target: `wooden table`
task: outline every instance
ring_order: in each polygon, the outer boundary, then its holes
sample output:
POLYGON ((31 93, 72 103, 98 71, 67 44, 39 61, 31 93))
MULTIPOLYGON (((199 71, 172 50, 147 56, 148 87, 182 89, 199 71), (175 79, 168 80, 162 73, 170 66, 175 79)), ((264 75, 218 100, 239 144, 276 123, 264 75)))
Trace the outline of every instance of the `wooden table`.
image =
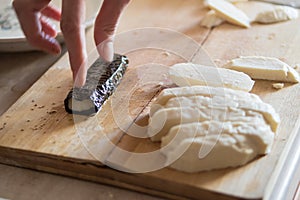
MULTIPOLYGON (((10 199, 31 200, 46 200, 59 199, 63 200, 67 198, 76 200, 87 199, 126 199, 143 199, 148 200, 161 199, 140 193, 125 190, 113 187, 94 183, 46 173, 0 164, 0 198, 10 199)), ((0 59, 1 63, 0 68, 0 88, 1 92, 0 101, 0 116, 53 64, 61 57, 59 56, 54 56, 39 52, 28 52, 26 53, 0 53, 0 59)), ((65 47, 63 52, 65 54, 65 47)))
MULTIPOLYGON (((218 28, 211 30, 202 28, 198 25, 206 10, 199 1, 195 0, 182 1, 178 0, 166 1, 147 0, 141 1, 137 0, 133 0, 124 14, 119 27, 119 33, 136 28, 153 27, 169 28, 180 32, 194 39, 198 44, 202 44, 209 53, 214 61, 220 66, 225 63, 227 59, 233 58, 242 55, 252 54, 280 57, 290 63, 300 62, 297 56, 297 52, 292 51, 299 40, 299 37, 294 37, 295 32, 284 31, 284 33, 276 33, 280 29, 286 29, 293 28, 298 22, 289 22, 282 24, 269 26, 269 30, 264 26, 257 26, 252 29, 243 29, 226 24, 218 28)), ((3 197, 25 199, 34 196, 38 199, 47 191, 52 188, 45 198, 53 199, 58 192, 61 194, 76 196, 81 194, 91 198, 96 196, 103 199, 120 197, 124 199, 123 195, 129 199, 136 198, 154 199, 153 197, 145 196, 138 193, 134 193, 109 187, 63 177, 34 172, 12 167, 7 167, 1 164, 1 171, 6 172, 1 175, 1 180, 7 180, 0 182, 0 195, 3 191, 3 197), (27 179, 33 179, 29 183, 34 187, 39 186, 39 193, 33 193, 30 186, 23 187, 27 179), (23 190, 22 194, 17 194, 13 192, 17 190, 23 190), (12 189, 8 186, 12 184, 17 186, 12 189), (9 182, 13 179, 16 182, 9 182), (95 188, 96 192, 90 188, 95 188)), ((40 53, 21 53, 19 54, 1 54, 1 70, 3 70, 3 75, 0 79, 0 83, 6 94, 0 97, 2 112, 8 108, 25 90, 58 58, 40 53), (12 65, 17 67, 7 68, 12 65), (31 69, 31 73, 25 73, 31 69)), ((160 59, 161 54, 156 52, 148 51, 145 53, 153 55, 139 59, 135 57, 134 66, 146 62, 153 61, 152 58, 160 59)), ((290 182, 290 187, 288 191, 287 198, 292 198, 298 182, 300 173, 298 172, 293 176, 294 180, 290 182)), ((93 49, 92 30, 87 31, 87 47, 89 50, 93 49)), ((67 55, 64 55, 55 66, 63 66, 65 69, 68 62, 67 55)), ((170 65, 180 60, 171 56, 164 60, 166 65, 170 65)))

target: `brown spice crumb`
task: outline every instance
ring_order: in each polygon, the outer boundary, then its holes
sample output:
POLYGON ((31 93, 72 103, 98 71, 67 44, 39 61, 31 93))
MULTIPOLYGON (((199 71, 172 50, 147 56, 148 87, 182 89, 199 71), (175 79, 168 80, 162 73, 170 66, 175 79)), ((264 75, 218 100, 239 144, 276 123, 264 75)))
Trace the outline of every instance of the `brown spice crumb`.
POLYGON ((54 103, 52 103, 52 105, 57 105, 54 103))
POLYGON ((26 122, 30 122, 29 118, 28 120, 27 118, 26 122))
POLYGON ((33 100, 30 102, 34 103, 36 101, 33 100))
POLYGON ((114 197, 114 196, 110 191, 109 193, 109 198, 113 199, 114 197))
POLYGON ((24 130, 25 129, 21 129, 19 130, 23 132, 24 130))
POLYGON ((7 123, 5 121, 2 126, 1 128, 0 126, 0 131, 4 129, 7 123))
POLYGON ((33 108, 29 109, 33 111, 34 109, 33 108))
POLYGON ((57 86, 57 88, 61 88, 61 86, 57 86))
POLYGON ((37 104, 34 104, 35 107, 37 107, 37 104))
POLYGON ((58 112, 56 110, 52 110, 48 112, 47 113, 51 115, 52 114, 54 114, 58 112))

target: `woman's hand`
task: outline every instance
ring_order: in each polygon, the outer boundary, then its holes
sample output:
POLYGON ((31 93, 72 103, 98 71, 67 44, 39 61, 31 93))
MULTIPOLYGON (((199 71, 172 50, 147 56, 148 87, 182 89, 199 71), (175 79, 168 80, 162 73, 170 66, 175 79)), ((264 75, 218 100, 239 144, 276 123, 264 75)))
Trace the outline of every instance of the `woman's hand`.
POLYGON ((57 9, 48 5, 51 0, 16 0, 12 3, 14 7, 24 33, 29 43, 34 46, 46 52, 55 54, 59 54, 61 50, 59 43, 55 39, 57 33, 54 27, 49 23, 48 18, 50 18, 59 21, 61 17, 60 11, 57 9))
MULTIPOLYGON (((61 20, 61 28, 69 54, 70 63, 73 74, 73 78, 75 86, 80 87, 84 85, 87 71, 87 55, 85 47, 85 29, 84 25, 85 17, 85 0, 62 0, 62 10, 61 14, 56 8, 49 6, 50 0, 14 0, 13 4, 20 22, 22 29, 30 44, 40 49, 50 53, 58 54, 61 50, 59 43, 55 40, 56 32, 54 28, 48 23, 45 17, 51 18, 55 20, 61 20)), ((103 4, 97 17, 95 22, 94 37, 98 52, 102 58, 108 61, 112 61, 114 52, 113 47, 114 36, 119 18, 123 10, 130 0, 104 0, 103 4)))

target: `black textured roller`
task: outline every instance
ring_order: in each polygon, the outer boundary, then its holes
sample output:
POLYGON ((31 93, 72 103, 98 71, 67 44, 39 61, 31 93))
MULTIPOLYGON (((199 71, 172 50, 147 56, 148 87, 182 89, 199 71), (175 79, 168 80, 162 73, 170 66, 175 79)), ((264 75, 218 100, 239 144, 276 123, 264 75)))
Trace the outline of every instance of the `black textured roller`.
POLYGON ((114 59, 111 63, 106 62, 99 58, 96 60, 88 70, 87 77, 85 85, 81 88, 73 88, 68 94, 64 101, 65 109, 68 113, 82 115, 93 115, 97 113, 101 108, 105 101, 111 96, 118 85, 120 83, 128 65, 128 61, 127 57, 121 55, 115 54, 114 59))

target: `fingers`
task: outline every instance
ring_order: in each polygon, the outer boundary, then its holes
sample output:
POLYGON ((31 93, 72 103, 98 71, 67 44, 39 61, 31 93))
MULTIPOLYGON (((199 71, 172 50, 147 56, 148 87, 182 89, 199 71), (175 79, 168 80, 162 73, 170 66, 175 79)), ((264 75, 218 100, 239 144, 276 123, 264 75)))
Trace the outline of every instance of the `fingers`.
POLYGON ((41 18, 40 20, 41 22, 42 30, 45 34, 50 36, 51 37, 55 38, 57 36, 57 32, 55 28, 52 24, 48 22, 48 20, 41 18))
POLYGON ((114 35, 115 33, 118 21, 122 12, 130 0, 104 0, 102 7, 97 17, 95 22, 94 35, 95 42, 97 46, 97 49, 100 55, 104 60, 109 61, 109 62, 113 60, 114 51, 113 46, 114 35))
POLYGON ((56 54, 60 53, 61 49, 59 44, 52 35, 57 35, 48 25, 41 21, 41 17, 40 10, 46 8, 49 2, 48 0, 42 0, 38 1, 34 0, 15 0, 13 3, 15 10, 20 22, 21 27, 28 41, 31 45, 49 53, 56 54))
POLYGON ((56 7, 52 6, 48 6, 46 7, 41 11, 44 16, 48 17, 57 21, 60 21, 61 17, 61 14, 60 9, 59 11, 56 7))
POLYGON ((85 0, 63 0, 62 9, 61 24, 61 28, 67 48, 68 48, 69 56, 70 63, 73 74, 73 78, 75 87, 80 87, 84 85, 86 77, 87 66, 86 64, 87 54, 85 48, 86 48, 85 41, 85 30, 83 24, 85 17, 85 0))

